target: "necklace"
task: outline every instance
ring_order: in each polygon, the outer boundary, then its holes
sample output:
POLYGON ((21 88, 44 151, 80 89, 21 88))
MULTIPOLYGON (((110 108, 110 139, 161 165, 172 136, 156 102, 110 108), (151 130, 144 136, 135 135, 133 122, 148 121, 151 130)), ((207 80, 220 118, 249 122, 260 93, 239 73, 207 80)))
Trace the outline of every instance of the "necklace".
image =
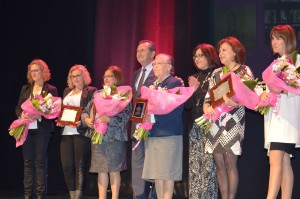
POLYGON ((73 89, 72 95, 75 95, 79 94, 82 90, 73 89))
MULTIPOLYGON (((212 72, 211 70, 206 76, 204 80, 203 80, 199 89, 201 91, 203 87, 206 83, 207 82, 210 80, 210 75, 212 72)), ((200 104, 200 99, 198 96, 196 99, 196 106, 199 106, 200 104)), ((199 82, 199 78, 200 74, 198 74, 197 79, 199 82)))
MULTIPOLYGON (((200 87, 200 91, 201 90, 206 82, 210 80, 210 77, 209 79, 211 72, 212 71, 210 71, 202 82, 200 87)), ((199 78, 200 74, 198 74, 197 79, 199 82, 199 78)))
POLYGON ((35 84, 33 88, 33 91, 35 94, 40 92, 42 90, 42 86, 39 86, 35 84))
POLYGON ((223 66, 222 70, 223 74, 230 73, 228 72, 233 72, 237 65, 238 66, 239 66, 237 62, 232 68, 233 69, 229 69, 227 66, 223 66))
POLYGON ((238 64, 237 62, 232 69, 228 69, 231 71, 233 71, 238 64))

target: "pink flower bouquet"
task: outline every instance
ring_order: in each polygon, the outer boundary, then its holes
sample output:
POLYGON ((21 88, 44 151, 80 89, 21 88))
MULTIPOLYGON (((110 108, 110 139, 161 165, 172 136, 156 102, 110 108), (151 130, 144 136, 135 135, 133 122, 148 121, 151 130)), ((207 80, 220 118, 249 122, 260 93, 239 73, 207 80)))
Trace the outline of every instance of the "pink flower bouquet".
MULTIPOLYGON (((176 108, 182 104, 189 98, 191 97, 194 91, 194 88, 190 87, 176 87, 172 89, 167 90, 165 89, 159 89, 155 87, 147 87, 143 86, 141 89, 141 97, 147 99, 148 99, 147 109, 147 113, 148 115, 153 114, 160 115, 167 114, 171 112, 176 108)), ((138 141, 138 143, 133 147, 133 151, 136 148, 141 141, 146 141, 148 138, 149 132, 152 128, 153 123, 149 122, 144 122, 137 125, 137 129, 133 135, 138 141)))
MULTIPOLYGON (((299 95, 300 93, 300 81, 299 66, 298 68, 293 65, 293 62, 291 58, 287 56, 283 56, 273 61, 267 69, 262 73, 263 80, 268 86, 281 90, 286 90, 288 91, 299 95)), ((270 109, 271 106, 277 108, 275 107, 279 108, 278 100, 280 96, 280 95, 271 91, 270 93, 269 91, 269 97, 267 101, 263 102, 259 101, 257 108, 260 113, 264 115, 268 113, 270 109)))
MULTIPOLYGON (((242 105, 248 108, 248 109, 255 110, 256 112, 256 107, 259 100, 259 96, 244 83, 241 78, 234 73, 230 72, 222 76, 222 79, 228 76, 229 75, 231 75, 233 89, 235 93, 232 99, 242 105)), ((223 102, 222 104, 217 107, 214 109, 215 113, 214 115, 204 114, 200 117, 195 120, 195 121, 206 133, 210 128, 211 126, 220 116, 223 113, 229 112, 234 109, 234 107, 225 105, 223 102)))
MULTIPOLYGON (((111 117, 115 116, 123 110, 125 109, 125 108, 130 102, 132 98, 132 88, 129 86, 109 87, 105 86, 100 93, 96 93, 94 96, 94 103, 96 111, 96 115, 102 116, 105 115, 109 117, 111 117)), ((94 127, 94 131, 91 132, 92 136, 91 139, 93 144, 101 144, 103 135, 106 133, 107 127, 107 123, 101 122, 95 116, 94 127)))
MULTIPOLYGON (((39 115, 44 117, 47 119, 53 119, 58 117, 60 113, 61 109, 61 98, 59 97, 53 97, 49 92, 48 95, 44 97, 42 95, 38 95, 31 99, 27 99, 21 106, 25 114, 29 115, 27 116, 34 115, 39 115)), ((26 120, 18 119, 14 121, 13 122, 9 128, 9 133, 10 135, 15 137, 16 141, 16 147, 21 146, 25 141, 27 137, 28 133, 28 125, 33 121, 29 120, 26 120)))
POLYGON ((296 67, 292 64, 292 60, 288 57, 287 56, 283 56, 273 61, 267 69, 262 73, 263 80, 268 86, 281 90, 286 90, 293 93, 300 95, 300 75, 298 72, 298 68, 296 67))

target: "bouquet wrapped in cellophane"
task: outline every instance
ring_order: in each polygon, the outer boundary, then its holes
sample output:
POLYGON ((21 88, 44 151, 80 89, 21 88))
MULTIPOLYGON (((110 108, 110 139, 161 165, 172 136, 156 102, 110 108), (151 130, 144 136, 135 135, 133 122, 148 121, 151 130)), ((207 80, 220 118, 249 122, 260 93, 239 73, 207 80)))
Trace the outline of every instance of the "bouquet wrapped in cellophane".
MULTIPOLYGON (((229 72, 222 76, 222 79, 227 77, 227 76, 231 75, 233 89, 234 91, 234 96, 232 96, 232 99, 242 105, 252 110, 256 110, 257 103, 259 102, 259 96, 254 92, 254 88, 257 86, 258 80, 253 80, 243 77, 241 77, 232 72, 229 72)), ((207 114, 204 114, 200 117, 194 120, 197 124, 204 132, 208 132, 213 123, 220 117, 222 113, 227 113, 234 109, 234 107, 226 105, 224 102, 218 106, 214 108, 215 114, 211 115, 207 114)))
POLYGON ((120 86, 118 87, 114 86, 110 87, 108 86, 104 86, 100 93, 95 93, 94 98, 94 103, 96 115, 95 116, 94 125, 94 129, 91 130, 91 139, 93 144, 101 144, 103 136, 106 132, 107 128, 107 123, 103 122, 100 122, 97 116, 100 116, 105 115, 109 117, 111 117, 115 116, 123 110, 125 109, 125 108, 130 102, 132 98, 132 88, 129 86, 120 86))
MULTIPOLYGON (((176 87, 172 89, 167 89, 164 87, 150 86, 149 88, 142 85, 141 92, 141 98, 148 99, 147 110, 147 115, 155 114, 160 115, 169 113, 182 104, 189 98, 191 97, 194 91, 194 87, 176 87)), ((141 141, 147 141, 150 129, 151 131, 153 124, 149 121, 145 121, 145 122, 138 124, 136 130, 133 135, 139 142, 134 146, 132 150, 136 148, 141 141)))
MULTIPOLYGON (((60 113, 61 109, 61 98, 52 96, 51 93, 42 93, 41 95, 37 95, 33 97, 26 100, 21 106, 21 107, 24 112, 24 114, 28 115, 30 118, 30 115, 38 115, 42 116, 47 119, 53 119, 58 117, 60 113)), ((28 129, 29 123, 33 122, 32 120, 28 120, 18 119, 14 121, 13 122, 9 128, 9 134, 15 138, 16 140, 16 147, 22 145, 25 141, 27 137, 28 133, 28 129)))

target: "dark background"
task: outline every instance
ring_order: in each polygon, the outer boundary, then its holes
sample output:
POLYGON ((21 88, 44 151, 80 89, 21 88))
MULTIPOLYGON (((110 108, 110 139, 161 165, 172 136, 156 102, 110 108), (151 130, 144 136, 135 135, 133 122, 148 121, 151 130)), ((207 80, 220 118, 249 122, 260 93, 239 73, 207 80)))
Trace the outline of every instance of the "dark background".
MULTIPOLYGON (((11 122, 16 118, 14 110, 19 96, 22 85, 26 83, 26 76, 27 66, 33 58, 40 58, 46 61, 51 69, 52 78, 49 82, 57 87, 61 96, 66 84, 66 79, 69 68, 75 64, 85 64, 93 76, 93 85, 99 88, 102 80, 96 78, 102 76, 105 69, 115 59, 122 66, 126 76, 131 77, 134 70, 139 67, 135 57, 135 51, 138 41, 142 39, 154 40, 159 47, 167 44, 151 38, 143 38, 143 31, 154 31, 136 28, 135 32, 136 36, 132 38, 127 50, 115 48, 111 50, 107 43, 116 41, 112 38, 100 47, 104 49, 109 49, 109 55, 97 52, 95 44, 101 45, 101 41, 96 41, 95 31, 97 27, 97 21, 108 21, 107 28, 111 28, 113 19, 118 18, 117 13, 108 17, 110 18, 99 19, 99 9, 105 11, 118 9, 125 1, 129 4, 122 7, 142 9, 147 0, 136 0, 126 1, 108 0, 38 1, 20 1, 2 0, 0 4, 1 40, 0 47, 2 71, 0 75, 0 82, 2 86, 1 102, 0 143, 0 196, 12 193, 22 194, 23 164, 21 148, 15 148, 15 140, 8 135, 7 130, 11 122), (103 63, 99 63, 105 56, 109 56, 109 60, 103 63), (125 54, 125 59, 117 59, 125 54), (97 56, 102 58, 96 61, 97 56)), ((192 50, 197 44, 202 42, 215 44, 220 38, 215 38, 219 30, 215 25, 220 13, 227 9, 238 9, 244 6, 250 6, 256 12, 251 16, 255 18, 254 28, 255 38, 247 50, 247 63, 253 70, 255 75, 260 78, 262 72, 274 58, 265 37, 264 12, 265 4, 280 2, 272 0, 232 0, 228 1, 216 0, 182 0, 166 1, 173 5, 174 16, 173 27, 173 47, 173 52, 166 52, 175 56, 176 74, 186 81, 188 76, 195 73, 192 62, 192 50)), ((247 111, 246 122, 246 130, 242 156, 238 159, 238 163, 240 179, 238 193, 238 199, 266 198, 269 170, 268 158, 263 147, 263 117, 252 111, 247 111)), ((60 163, 59 144, 60 140, 59 129, 55 130, 49 145, 48 165, 48 195, 64 195, 67 191, 60 163)), ((184 171, 183 182, 176 183, 175 198, 186 198, 188 194, 188 147, 187 132, 185 132, 184 147, 184 171)), ((122 181, 121 194, 129 197, 132 193, 130 182, 131 175, 130 166, 130 143, 128 143, 128 171, 122 172, 122 181)), ((296 156, 292 161, 295 179, 293 198, 299 198, 300 192, 297 188, 300 186, 300 169, 299 151, 297 151, 296 156)), ((86 190, 86 195, 97 196, 97 191, 96 175, 89 174, 86 190)), ((189 113, 184 113, 184 125, 189 119, 189 113)), ((138 18, 136 22, 140 25, 148 22, 138 18)), ((129 18, 128 27, 132 25, 129 18)), ((248 42, 241 39, 242 44, 248 42)), ((221 38, 230 35, 220 35, 221 38)), ((162 11, 161 21, 164 17, 162 11)), ((126 83, 130 83, 129 77, 126 83)), ((227 20, 228 25, 232 22, 227 20)))

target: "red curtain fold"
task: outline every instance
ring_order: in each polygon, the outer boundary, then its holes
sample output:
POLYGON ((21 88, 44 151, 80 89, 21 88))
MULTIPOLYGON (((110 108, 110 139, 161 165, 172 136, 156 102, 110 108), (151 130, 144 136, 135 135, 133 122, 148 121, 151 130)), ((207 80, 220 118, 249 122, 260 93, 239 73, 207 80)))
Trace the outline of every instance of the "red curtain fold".
POLYGON ((101 87, 103 80, 101 78, 109 65, 116 65, 122 68, 124 75, 124 84, 131 84, 134 71, 140 67, 136 60, 136 48, 140 40, 145 39, 151 40, 156 43, 157 49, 157 53, 166 53, 172 55, 174 54, 174 36, 175 4, 175 0, 163 0, 165 1, 155 0, 150 1, 144 0, 138 0, 116 1, 99 0, 97 6, 95 29, 94 60, 93 73, 94 84, 99 87, 101 87))

